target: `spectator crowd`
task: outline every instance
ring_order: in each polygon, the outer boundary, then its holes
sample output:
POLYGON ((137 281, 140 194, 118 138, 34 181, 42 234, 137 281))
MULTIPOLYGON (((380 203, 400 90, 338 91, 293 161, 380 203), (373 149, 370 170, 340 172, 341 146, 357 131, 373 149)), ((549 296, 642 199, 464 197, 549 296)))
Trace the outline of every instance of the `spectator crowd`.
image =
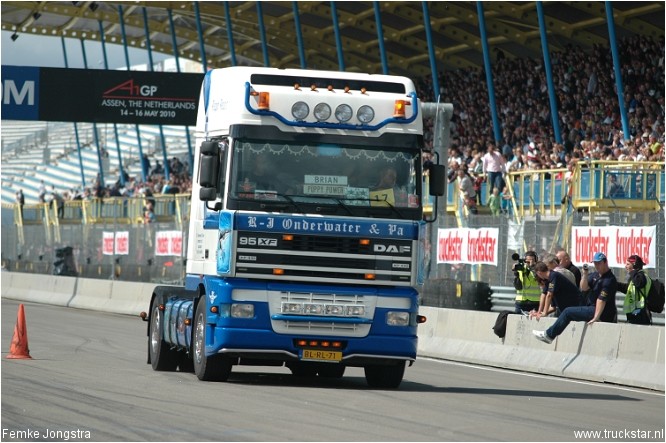
MULTIPOLYGON (((500 142, 494 139, 489 97, 483 68, 448 71, 439 75, 441 101, 453 104, 451 144, 448 154, 451 181, 455 180, 458 169, 462 169, 478 187, 479 180, 489 180, 489 196, 493 186, 502 187, 502 180, 497 180, 497 172, 566 168, 570 170, 579 160, 664 161, 664 39, 654 40, 643 35, 620 40, 619 47, 624 97, 629 133, 624 135, 610 47, 595 45, 589 53, 580 47, 568 46, 565 51, 551 52, 552 77, 556 94, 561 143, 556 142, 551 116, 550 102, 543 61, 532 59, 513 59, 498 56, 491 69, 501 137, 500 142)), ((420 100, 435 101, 431 78, 425 78, 417 83, 420 100)), ((426 142, 432 149, 432 133, 427 133, 426 142)))

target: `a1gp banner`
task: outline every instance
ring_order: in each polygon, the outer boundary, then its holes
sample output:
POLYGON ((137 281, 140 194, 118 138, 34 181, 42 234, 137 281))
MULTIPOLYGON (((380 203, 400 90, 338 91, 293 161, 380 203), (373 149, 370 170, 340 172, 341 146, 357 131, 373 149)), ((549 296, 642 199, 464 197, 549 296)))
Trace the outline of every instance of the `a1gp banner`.
POLYGON ((437 262, 440 263, 488 264, 497 266, 498 260, 498 244, 499 228, 480 228, 476 229, 468 228, 458 228, 454 229, 438 229, 437 262))
POLYGON ((602 252, 607 256, 609 267, 623 268, 628 257, 635 254, 640 256, 643 260, 646 268, 655 268, 657 243, 656 238, 656 226, 623 227, 615 226, 606 226, 602 227, 572 227, 571 254, 572 262, 580 266, 584 263, 592 263, 594 253, 602 252))

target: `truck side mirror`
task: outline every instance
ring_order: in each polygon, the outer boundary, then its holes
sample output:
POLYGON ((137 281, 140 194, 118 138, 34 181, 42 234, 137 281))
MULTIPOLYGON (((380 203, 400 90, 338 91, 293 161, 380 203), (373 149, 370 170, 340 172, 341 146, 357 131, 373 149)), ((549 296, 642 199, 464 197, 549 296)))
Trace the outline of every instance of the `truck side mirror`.
POLYGON ((429 165, 429 191, 430 195, 437 196, 443 196, 445 193, 447 180, 446 177, 446 169, 444 165, 434 164, 429 165))
POLYGON ((200 200, 205 201, 211 201, 217 198, 218 191, 217 187, 219 167, 219 146, 217 142, 208 141, 201 143, 199 162, 199 183, 201 187, 199 195, 200 200))

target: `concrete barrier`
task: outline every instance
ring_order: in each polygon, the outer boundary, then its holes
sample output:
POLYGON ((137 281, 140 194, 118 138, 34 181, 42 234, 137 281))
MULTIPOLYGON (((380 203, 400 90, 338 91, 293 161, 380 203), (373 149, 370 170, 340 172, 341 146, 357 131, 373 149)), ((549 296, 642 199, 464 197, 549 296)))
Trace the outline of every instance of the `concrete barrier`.
MULTIPOLYGON (((519 315, 509 315, 505 339, 500 339, 491 331, 498 313, 440 308, 422 306, 419 312, 427 317, 427 322, 419 326, 419 355, 477 364, 593 381, 613 383, 665 391, 665 370, 664 327, 600 323, 588 326, 583 322, 572 322, 563 333, 551 344, 540 342, 532 334, 532 329, 545 330, 554 322, 553 317, 535 321, 519 315)), ((2 272, 2 297, 20 300, 108 312, 135 315, 147 310, 155 284, 2 272)))
POLYGON ((664 331, 662 327, 625 324, 596 323, 590 326, 583 322, 572 322, 552 344, 543 343, 533 336, 532 330, 546 330, 556 319, 546 318, 537 321, 518 315, 509 315, 507 325, 507 332, 504 339, 498 338, 492 330, 497 314, 485 312, 452 310, 443 308, 421 307, 420 313, 428 318, 427 322, 419 326, 419 355, 577 379, 612 383, 665 391, 664 331))
POLYGON ((32 274, 8 272, 2 272, 1 276, 2 282, 2 296, 6 296, 10 298, 16 298, 22 300, 63 306, 67 306, 74 295, 77 283, 77 279, 73 277, 61 277, 39 274, 32 274))

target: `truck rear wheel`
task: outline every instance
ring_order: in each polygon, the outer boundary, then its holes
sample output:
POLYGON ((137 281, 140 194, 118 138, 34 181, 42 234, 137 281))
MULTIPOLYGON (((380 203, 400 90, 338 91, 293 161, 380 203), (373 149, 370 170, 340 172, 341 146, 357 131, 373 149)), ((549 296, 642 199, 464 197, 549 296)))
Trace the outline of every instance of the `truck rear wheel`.
POLYGON ((205 381, 226 381, 231 373, 232 365, 228 357, 221 355, 206 356, 205 348, 207 331, 206 316, 206 301, 201 299, 197 306, 195 317, 194 334, 192 345, 192 352, 194 371, 199 379, 205 381))
POLYGON ((149 357, 152 367, 156 371, 175 371, 178 365, 179 360, 177 351, 171 349, 169 345, 163 340, 164 325, 162 324, 163 320, 163 313, 159 308, 159 303, 155 302, 152 307, 152 311, 150 319, 150 334, 148 340, 148 345, 149 357))
POLYGON ((405 362, 403 361, 397 365, 385 366, 380 366, 376 365, 372 366, 365 366, 364 369, 367 383, 370 387, 377 388, 382 388, 393 389, 398 387, 403 379, 405 367, 405 362))

